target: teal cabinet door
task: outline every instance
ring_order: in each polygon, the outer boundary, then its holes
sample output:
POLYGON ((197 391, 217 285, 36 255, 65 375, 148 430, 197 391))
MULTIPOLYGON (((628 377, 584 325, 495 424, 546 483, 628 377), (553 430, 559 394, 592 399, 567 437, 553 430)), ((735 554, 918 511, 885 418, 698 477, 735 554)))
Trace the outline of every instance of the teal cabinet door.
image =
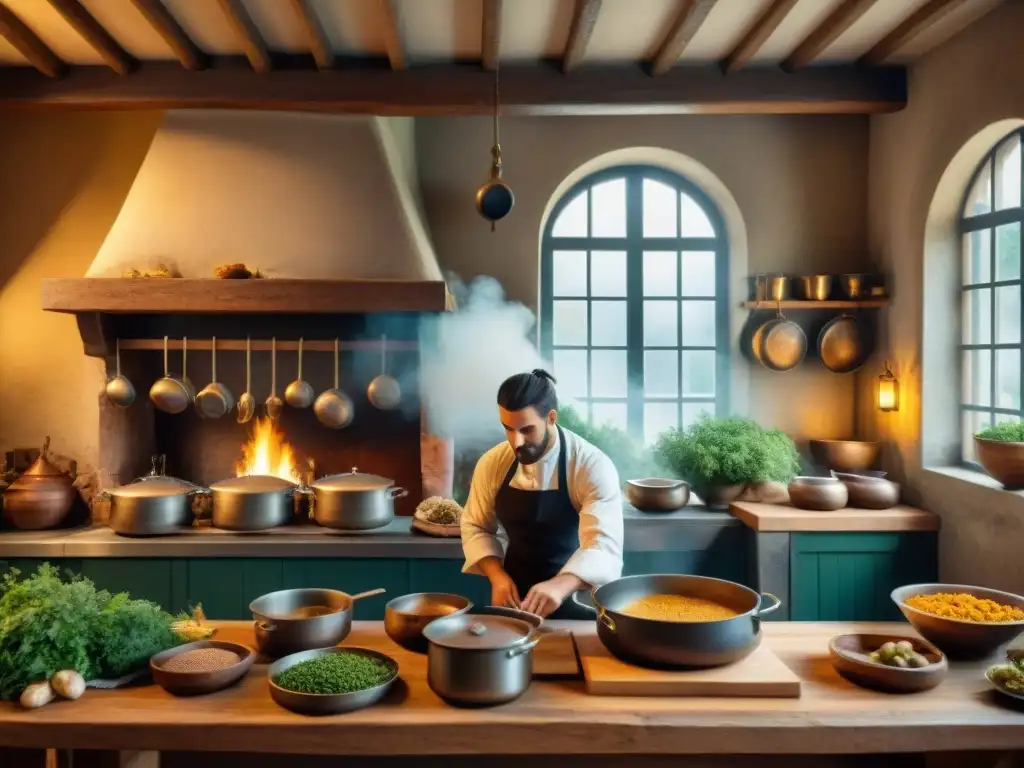
POLYGON ((97 587, 112 592, 128 592, 132 598, 149 600, 169 611, 179 610, 172 585, 172 566, 175 561, 171 559, 137 558, 87 558, 82 560, 80 572, 95 583, 97 587))
POLYGON ((186 570, 184 577, 186 582, 185 591, 187 605, 193 608, 201 604, 204 614, 211 619, 226 620, 252 619, 248 604, 261 595, 284 588, 284 560, 265 558, 225 558, 221 559, 190 559, 182 564, 186 570))
POLYGON ((409 563, 410 571, 410 592, 438 592, 454 594, 465 597, 478 606, 490 605, 490 586, 488 580, 483 576, 464 574, 460 571, 464 562, 460 559, 410 559, 409 563))
POLYGON ((900 620, 902 615, 889 596, 893 589, 908 583, 936 581, 937 577, 937 534, 923 533, 806 533, 792 535, 790 570, 791 619, 801 621, 873 621, 900 620))
MULTIPOLYGON (((43 562, 48 562, 41 559, 9 558, 4 559, 0 559, 0 574, 4 574, 13 569, 17 569, 21 579, 34 573, 43 562)), ((62 568, 62 563, 58 558, 48 561, 62 568)))

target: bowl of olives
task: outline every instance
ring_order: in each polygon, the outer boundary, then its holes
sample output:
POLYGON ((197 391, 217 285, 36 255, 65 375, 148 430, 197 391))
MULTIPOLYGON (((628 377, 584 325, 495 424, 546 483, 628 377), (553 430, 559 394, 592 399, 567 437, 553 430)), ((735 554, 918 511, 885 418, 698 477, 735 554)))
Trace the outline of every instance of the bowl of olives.
POLYGON ((932 689, 941 683, 948 673, 948 663, 943 653, 925 640, 909 637, 896 637, 867 634, 847 634, 832 638, 829 645, 831 659, 834 667, 841 676, 854 684, 875 690, 894 693, 913 693, 932 689))

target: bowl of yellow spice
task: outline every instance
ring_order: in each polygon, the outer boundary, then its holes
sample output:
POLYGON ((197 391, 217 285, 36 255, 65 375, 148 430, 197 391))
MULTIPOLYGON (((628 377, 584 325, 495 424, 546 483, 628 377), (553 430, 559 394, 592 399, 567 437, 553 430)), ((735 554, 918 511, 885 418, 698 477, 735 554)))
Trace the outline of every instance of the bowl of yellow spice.
POLYGON ((913 584, 898 588, 891 593, 892 598, 912 626, 925 638, 952 659, 976 659, 988 657, 1009 643, 1024 631, 1024 597, 995 589, 966 585, 940 584, 913 584))

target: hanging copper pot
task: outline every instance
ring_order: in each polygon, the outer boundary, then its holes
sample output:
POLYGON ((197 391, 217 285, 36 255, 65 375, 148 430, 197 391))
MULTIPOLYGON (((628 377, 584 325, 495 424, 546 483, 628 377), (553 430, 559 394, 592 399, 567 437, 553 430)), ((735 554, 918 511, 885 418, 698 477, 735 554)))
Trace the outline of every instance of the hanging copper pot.
POLYGON ((501 149, 499 139, 499 84, 498 75, 499 65, 495 64, 494 99, 492 165, 489 180, 480 186, 476 193, 476 207, 481 216, 491 222, 491 231, 495 230, 495 222, 507 216, 513 208, 515 199, 512 190, 502 179, 502 168, 501 149))
POLYGON ((70 512, 74 499, 73 479, 50 462, 48 458, 50 438, 47 437, 39 457, 25 472, 6 489, 3 496, 3 515, 9 525, 24 530, 42 530, 59 526, 70 512))

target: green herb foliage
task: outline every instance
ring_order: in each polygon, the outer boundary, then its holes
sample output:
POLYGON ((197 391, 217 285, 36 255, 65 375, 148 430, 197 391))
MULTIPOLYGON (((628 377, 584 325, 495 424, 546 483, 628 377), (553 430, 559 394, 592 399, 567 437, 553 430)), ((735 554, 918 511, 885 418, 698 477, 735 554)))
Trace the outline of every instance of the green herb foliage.
POLYGON ((655 457, 664 468, 674 475, 688 481, 699 495, 709 487, 768 480, 787 482, 800 471, 799 455, 792 440, 781 431, 767 429, 750 420, 737 417, 713 418, 705 416, 681 430, 673 429, 661 434, 654 449, 655 457))
POLYGON ((1004 423, 988 426, 976 433, 977 437, 990 440, 1012 442, 1024 442, 1024 424, 1020 423, 1004 423))
POLYGON ((102 677, 118 677, 144 666, 151 655, 181 643, 181 638, 171 630, 172 617, 151 602, 129 599, 126 594, 112 595, 104 590, 97 590, 91 581, 78 577, 62 580, 55 565, 43 564, 35 574, 23 580, 15 568, 0 578, 0 699, 15 699, 28 684, 48 679, 57 671, 74 668, 87 680, 102 677))
POLYGON ((1010 660, 1008 664, 994 665, 987 670, 987 675, 992 682, 1016 693, 1024 693, 1024 661, 1018 660, 1010 660))
POLYGON ((330 653, 295 665, 283 671, 273 680, 279 687, 296 692, 315 694, 340 694, 373 688, 387 681, 392 675, 392 669, 381 660, 354 653, 330 653))
POLYGON ((594 425, 589 423, 571 407, 565 406, 558 409, 558 424, 576 434, 606 454, 618 471, 621 480, 635 479, 648 476, 653 462, 651 455, 641 445, 622 430, 608 424, 594 425))

